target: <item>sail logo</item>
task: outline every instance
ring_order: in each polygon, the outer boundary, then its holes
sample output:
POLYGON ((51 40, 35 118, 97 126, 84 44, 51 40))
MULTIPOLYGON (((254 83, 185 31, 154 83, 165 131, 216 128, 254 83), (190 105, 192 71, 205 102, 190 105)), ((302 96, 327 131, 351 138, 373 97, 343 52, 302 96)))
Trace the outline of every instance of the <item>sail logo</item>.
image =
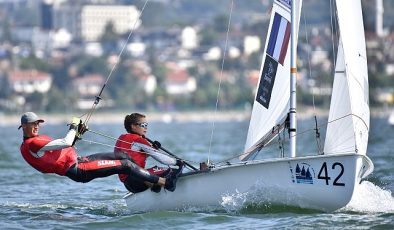
POLYGON ((313 184, 313 180, 311 172, 314 169, 310 167, 311 166, 305 163, 301 163, 301 166, 297 163, 295 171, 295 175, 297 183, 312 184, 313 184))
POLYGON ((260 81, 256 97, 256 101, 258 102, 266 108, 267 108, 268 110, 271 97, 272 91, 276 76, 278 63, 274 60, 268 55, 266 55, 266 56, 262 73, 260 79, 260 81))
POLYGON ((315 177, 314 169, 308 164, 306 163, 297 163, 296 166, 295 171, 293 168, 290 163, 288 161, 291 174, 292 180, 293 183, 304 184, 314 184, 313 178, 315 177))
POLYGON ((288 48, 289 41, 290 39, 291 27, 289 21, 277 13, 275 13, 273 21, 267 49, 267 53, 282 65, 284 64, 284 62, 288 48))

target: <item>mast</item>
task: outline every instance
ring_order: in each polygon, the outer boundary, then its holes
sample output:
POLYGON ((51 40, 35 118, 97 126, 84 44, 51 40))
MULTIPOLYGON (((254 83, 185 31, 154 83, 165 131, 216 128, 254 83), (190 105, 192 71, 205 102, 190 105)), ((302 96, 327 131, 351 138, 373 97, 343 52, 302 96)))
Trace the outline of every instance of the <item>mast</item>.
POLYGON ((297 37, 296 30, 297 32, 296 23, 296 0, 292 0, 291 3, 291 44, 290 51, 291 55, 290 72, 290 112, 289 110, 290 118, 290 127, 289 131, 290 139, 290 156, 295 158, 296 154, 296 127, 297 123, 296 116, 296 77, 297 73, 296 62, 296 50, 297 52, 296 41, 297 37))

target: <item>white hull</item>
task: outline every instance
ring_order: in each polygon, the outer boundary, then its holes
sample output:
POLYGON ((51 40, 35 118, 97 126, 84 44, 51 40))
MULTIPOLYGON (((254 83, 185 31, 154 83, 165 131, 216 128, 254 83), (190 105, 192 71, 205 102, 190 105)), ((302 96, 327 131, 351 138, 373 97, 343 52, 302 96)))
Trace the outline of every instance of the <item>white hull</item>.
POLYGON ((125 198, 127 205, 131 212, 141 212, 165 210, 181 210, 191 208, 223 208, 223 198, 230 196, 245 196, 246 203, 276 205, 274 204, 329 211, 336 210, 346 205, 351 200, 355 186, 359 184, 361 179, 373 171, 373 165, 369 158, 363 155, 355 154, 345 154, 343 155, 328 155, 264 160, 247 162, 217 167, 209 171, 197 173, 188 173, 179 178, 176 191, 155 193, 148 190, 144 192, 135 194, 127 194, 125 198), (300 170, 304 169, 304 174, 296 173, 297 164, 300 170))

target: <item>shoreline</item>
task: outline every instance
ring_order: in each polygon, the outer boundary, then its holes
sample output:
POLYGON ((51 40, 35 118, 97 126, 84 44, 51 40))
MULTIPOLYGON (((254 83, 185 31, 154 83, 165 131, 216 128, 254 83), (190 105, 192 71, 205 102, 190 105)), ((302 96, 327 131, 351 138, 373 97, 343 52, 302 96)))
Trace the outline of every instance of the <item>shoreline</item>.
MULTIPOLYGON (((213 111, 207 110, 202 111, 183 111, 161 112, 156 112, 136 111, 147 115, 148 121, 169 123, 174 122, 199 122, 222 121, 242 121, 250 119, 251 110, 245 110, 213 111)), ((113 113, 107 112, 97 112, 93 114, 90 120, 90 123, 100 124, 109 123, 123 123, 123 119, 127 112, 118 111, 113 113)), ((48 124, 57 124, 69 122, 73 116, 78 116, 81 114, 73 114, 69 113, 61 114, 51 114, 39 113, 38 115, 42 117, 48 124)), ((328 110, 318 110, 314 111, 313 108, 300 108, 297 112, 297 118, 301 120, 311 118, 315 114, 322 117, 328 116, 328 110)), ((20 114, 4 114, 0 113, 0 126, 19 125, 20 121, 20 114)), ((371 117, 389 117, 391 110, 382 108, 383 109, 375 109, 371 110, 371 117)), ((83 116, 81 120, 85 120, 83 116)))
MULTIPOLYGON (((167 123, 174 122, 195 122, 218 121, 241 121, 249 119, 250 113, 249 111, 239 111, 234 110, 230 111, 222 111, 218 112, 212 111, 193 111, 171 112, 157 112, 135 111, 141 113, 147 116, 148 121, 153 122, 163 122, 167 123)), ((129 113, 125 112, 122 112, 117 112, 112 113, 108 112, 97 112, 93 114, 89 122, 93 124, 116 123, 123 123, 125 115, 129 113)), ((37 113, 40 118, 44 119, 46 123, 51 124, 55 124, 66 123, 70 121, 73 116, 80 116, 80 114, 53 114, 37 113)), ((0 126, 13 125, 19 125, 20 121, 20 115, 8 115, 0 114, 0 126)), ((84 120, 85 116, 81 118, 84 120)))

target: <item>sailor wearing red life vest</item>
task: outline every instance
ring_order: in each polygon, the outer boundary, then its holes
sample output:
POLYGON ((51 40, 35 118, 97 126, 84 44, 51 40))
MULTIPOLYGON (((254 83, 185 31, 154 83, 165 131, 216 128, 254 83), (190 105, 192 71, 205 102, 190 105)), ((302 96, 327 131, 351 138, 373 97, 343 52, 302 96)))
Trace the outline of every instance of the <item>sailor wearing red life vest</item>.
MULTIPOLYGON (((152 146, 145 137, 147 131, 148 125, 145 115, 138 113, 134 113, 125 116, 124 122, 124 126, 127 132, 127 133, 120 135, 115 146, 115 152, 126 152, 131 159, 140 167, 145 168, 147 157, 150 156, 159 162, 165 165, 176 165, 180 167, 176 171, 172 171, 172 169, 155 166, 147 169, 152 175, 171 177, 176 177, 182 172, 183 163, 173 158, 161 153, 157 150, 161 145, 159 142, 155 141, 152 146)), ((119 178, 128 190, 134 193, 141 192, 151 187, 152 191, 156 192, 160 192, 160 187, 155 186, 131 175, 119 174, 119 178)))
POLYGON ((131 175, 159 186, 165 186, 166 190, 174 191, 176 180, 168 179, 151 174, 131 161, 127 154, 101 153, 95 154, 83 157, 79 157, 72 146, 76 137, 83 134, 87 129, 82 123, 79 118, 73 118, 67 135, 63 138, 54 140, 48 136, 39 134, 40 123, 45 121, 39 118, 34 112, 27 112, 21 116, 21 124, 19 128, 23 128, 23 142, 21 145, 20 150, 23 157, 33 168, 43 173, 54 173, 62 176, 66 176, 75 181, 85 183, 95 179, 121 173, 131 175))

